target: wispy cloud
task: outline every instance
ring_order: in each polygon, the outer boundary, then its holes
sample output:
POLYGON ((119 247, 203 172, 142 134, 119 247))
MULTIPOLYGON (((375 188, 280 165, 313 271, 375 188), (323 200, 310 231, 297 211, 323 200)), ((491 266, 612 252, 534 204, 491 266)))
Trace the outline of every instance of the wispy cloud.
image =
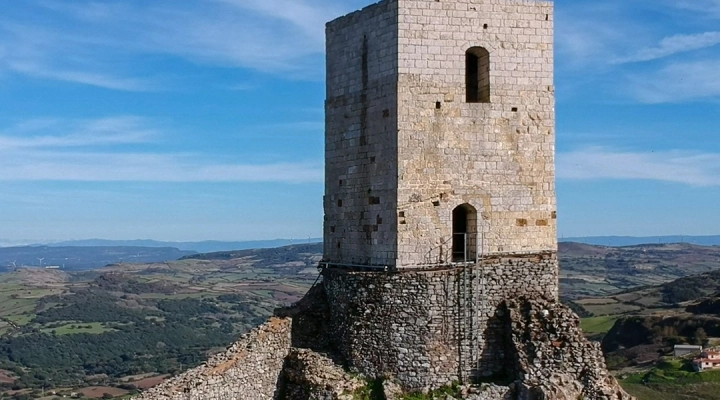
POLYGON ((630 75, 626 82, 629 93, 632 97, 644 103, 672 103, 720 97, 720 60, 710 60, 708 61, 686 62, 672 63, 658 70, 639 74, 630 75))
POLYGON ((624 63, 648 61, 654 60, 670 56, 675 54, 688 52, 714 46, 720 43, 720 32, 713 31, 698 34, 682 35, 676 35, 664 38, 660 42, 658 46, 645 48, 639 50, 632 55, 614 60, 615 63, 624 63))
POLYGON ((24 122, 0 131, 0 181, 74 181, 97 182, 268 182, 291 183, 322 182, 323 176, 323 164, 316 162, 294 161, 259 164, 242 163, 216 155, 182 152, 154 151, 143 145, 151 143, 160 144, 165 134, 152 126, 149 121, 136 117, 117 117, 86 121, 77 121, 42 119, 24 122), (129 151, 124 147, 128 145, 140 146, 139 150, 129 151), (63 131, 56 134, 48 134, 53 131, 63 131))
POLYGON ((7 152, 29 149, 100 146, 146 143, 158 138, 160 134, 158 130, 147 125, 147 121, 138 117, 116 117, 91 120, 38 119, 19 123, 6 129, 0 129, 0 151, 7 152))
POLYGON ((628 15, 629 11, 625 2, 609 1, 610 2, 576 3, 556 8, 556 45, 559 58, 559 67, 565 69, 580 69, 586 72, 592 70, 605 69, 616 55, 631 51, 637 44, 648 40, 652 37, 644 26, 638 26, 637 21, 628 15))
POLYGON ((720 0, 667 0, 671 6, 683 9, 694 11, 702 14, 702 16, 713 18, 720 18, 720 0))
POLYGON ((11 61, 6 64, 13 71, 25 74, 32 77, 84 84, 109 89, 140 92, 158 90, 158 84, 148 79, 130 78, 118 77, 98 72, 91 72, 79 70, 61 70, 50 66, 35 62, 19 61, 11 61))
POLYGON ((133 91, 159 90, 168 86, 167 77, 161 78, 142 68, 148 56, 157 55, 180 58, 195 63, 213 66, 247 68, 270 73, 283 73, 286 77, 319 79, 324 47, 324 22, 349 10, 353 5, 324 0, 198 0, 183 2, 164 0, 130 3, 105 3, 89 1, 63 2, 28 0, 26 7, 43 17, 44 24, 35 24, 27 17, 19 24, 10 12, 0 16, 0 68, 37 78, 59 80, 118 90, 133 91))
POLYGON ((235 163, 217 163, 209 157, 191 154, 104 153, 40 152, 17 152, 14 156, 3 155, 0 161, 0 181, 73 181, 96 182, 263 182, 296 183, 321 182, 323 175, 322 165, 318 163, 281 163, 258 165, 235 163))
POLYGON ((340 14, 342 9, 337 2, 328 2, 300 0, 215 0, 217 1, 229 4, 242 9, 252 10, 271 18, 281 20, 289 23, 301 29, 312 40, 317 44, 323 45, 324 39, 324 27, 326 22, 340 14))
POLYGON ((697 186, 720 186, 720 154, 682 151, 636 152, 625 152, 602 148, 590 148, 570 152, 558 153, 557 158, 557 174, 559 179, 578 180, 605 179, 645 180, 665 181, 697 186))
POLYGON ((122 76, 126 64, 116 59, 117 54, 109 54, 107 50, 100 47, 96 37, 44 27, 19 24, 15 22, 9 22, 0 17, 0 72, 4 70, 36 78, 77 83, 109 89, 127 91, 142 91, 157 90, 158 82, 150 77, 134 77, 122 76))
POLYGON ((587 89, 592 87, 594 92, 603 94, 596 101, 639 101, 643 103, 658 103, 696 101, 717 96, 717 74, 713 69, 717 67, 715 48, 720 44, 720 32, 715 19, 720 17, 720 0, 638 0, 632 2, 609 0, 605 2, 577 2, 556 8, 557 63, 558 77, 562 79, 561 96, 582 96, 587 98, 587 89))

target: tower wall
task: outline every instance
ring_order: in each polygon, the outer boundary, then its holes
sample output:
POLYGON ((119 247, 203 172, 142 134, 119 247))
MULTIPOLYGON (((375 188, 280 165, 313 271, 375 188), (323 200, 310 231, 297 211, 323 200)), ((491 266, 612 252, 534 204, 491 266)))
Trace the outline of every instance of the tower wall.
POLYGON ((409 389, 421 389, 493 374, 503 369, 502 336, 497 310, 501 301, 522 296, 558 298, 558 279, 554 161, 553 13, 551 3, 520 0, 386 0, 328 24, 328 98, 327 102, 324 288, 331 310, 332 342, 350 366, 372 377, 393 376, 409 389), (365 266, 387 266, 387 272, 367 272, 365 266), (463 237, 461 244, 453 239, 458 231, 463 237))
POLYGON ((397 56, 398 10, 396 1, 383 1, 327 24, 326 171, 324 207, 325 212, 324 231, 324 260, 335 263, 370 265, 394 265, 397 254, 397 229, 396 208, 397 200, 397 56))
POLYGON ((401 271, 396 273, 356 272, 338 269, 325 269, 323 280, 330 310, 331 331, 330 340, 351 368, 373 378, 391 377, 396 379, 408 390, 419 390, 429 387, 435 388, 461 381, 466 383, 478 378, 491 376, 502 372, 507 360, 503 352, 505 335, 497 309, 503 300, 527 296, 531 298, 557 298, 557 260, 554 253, 549 252, 532 256, 489 257, 473 267, 432 270, 401 271))
POLYGON ((452 210, 460 204, 469 204, 477 210, 477 250, 478 254, 531 253, 556 250, 556 213, 554 167, 555 136, 553 70, 553 33, 552 4, 543 2, 495 0, 400 0, 399 36, 398 119, 398 212, 404 213, 399 226, 398 267, 449 262, 452 231, 452 210), (468 103, 466 99, 466 49, 483 46, 490 54, 490 103, 468 103))

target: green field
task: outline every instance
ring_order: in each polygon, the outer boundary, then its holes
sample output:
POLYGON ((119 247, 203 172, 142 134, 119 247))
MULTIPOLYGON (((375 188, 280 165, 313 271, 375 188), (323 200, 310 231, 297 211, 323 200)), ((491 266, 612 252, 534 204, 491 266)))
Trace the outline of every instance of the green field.
POLYGON ((595 317, 585 318, 581 319, 581 327, 583 331, 590 334, 599 333, 607 333, 611 329, 615 322, 619 318, 616 316, 602 316, 600 317, 595 317))
POLYGON ((639 400, 720 400, 720 383, 711 383, 684 385, 647 386, 640 384, 634 384, 622 383, 623 388, 630 394, 634 396, 639 400))
POLYGON ((676 359, 666 359, 647 372, 631 375, 620 381, 621 385, 631 394, 635 396, 640 400, 694 400, 698 399, 709 400, 720 400, 720 371, 708 371, 699 373, 692 371, 686 360, 676 359))

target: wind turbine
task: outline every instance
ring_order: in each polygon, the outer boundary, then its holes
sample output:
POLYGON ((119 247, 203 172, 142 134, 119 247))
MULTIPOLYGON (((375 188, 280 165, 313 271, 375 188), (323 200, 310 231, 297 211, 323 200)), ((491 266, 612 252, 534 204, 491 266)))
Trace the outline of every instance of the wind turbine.
POLYGON ((13 268, 16 269, 17 268, 16 264, 16 260, 12 262, 13 268))
POLYGON ((40 267, 42 267, 42 263, 45 258, 44 257, 42 258, 36 258, 38 259, 40 263, 40 267))

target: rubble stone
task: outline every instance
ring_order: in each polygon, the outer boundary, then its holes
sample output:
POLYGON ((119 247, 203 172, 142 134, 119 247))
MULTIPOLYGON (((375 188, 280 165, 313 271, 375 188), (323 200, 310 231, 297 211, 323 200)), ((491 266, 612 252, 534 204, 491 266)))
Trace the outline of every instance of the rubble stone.
MULTIPOLYGON (((382 381, 381 389, 387 400, 399 399, 409 392, 435 390, 443 385, 435 384, 420 389, 408 387, 406 381, 399 380, 390 373, 378 370, 375 376, 359 374, 347 368, 347 359, 331 345, 313 349, 292 346, 291 342, 310 344, 309 330, 302 325, 327 326, 329 299, 321 295, 325 289, 322 283, 312 289, 307 296, 297 307, 279 311, 280 315, 294 315, 273 319, 245 336, 226 351, 215 356, 204 365, 173 378, 139 396, 137 400, 256 400, 274 399, 307 400, 353 400, 353 394, 375 381, 382 381), (295 334, 302 336, 291 339, 291 325, 295 334), (302 320, 304 324, 294 324, 292 319, 302 320)), ((631 400, 607 370, 599 344, 588 340, 583 336, 579 319, 570 309, 554 301, 523 297, 504 301, 498 307, 498 314, 496 351, 505 355, 499 362, 501 368, 498 375, 505 377, 497 383, 464 384, 459 399, 486 400, 631 400)), ((409 377, 428 376, 427 365, 423 366, 416 348, 399 342, 409 360, 407 373, 409 377)), ((331 331, 312 331, 317 338, 334 336, 331 331)), ((455 355, 446 353, 448 360, 455 355)))

